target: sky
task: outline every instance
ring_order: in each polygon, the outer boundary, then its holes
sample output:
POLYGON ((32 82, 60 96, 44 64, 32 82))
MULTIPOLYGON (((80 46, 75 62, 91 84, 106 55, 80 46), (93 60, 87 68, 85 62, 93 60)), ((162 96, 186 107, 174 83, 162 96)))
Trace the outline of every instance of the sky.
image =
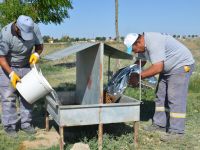
MULTIPOLYGON (((172 35, 176 34, 177 35, 200 35, 200 0, 119 0, 119 18, 118 16, 119 24, 118 22, 120 36, 124 36, 131 32, 139 33, 146 32, 160 32, 167 33, 172 35)), ((42 35, 48 35, 55 38, 60 38, 66 35, 72 37, 86 38, 105 37, 115 37, 115 0, 72 0, 73 9, 69 11, 70 18, 64 19, 64 22, 59 25, 51 24, 45 25, 40 23, 39 25, 42 35)))

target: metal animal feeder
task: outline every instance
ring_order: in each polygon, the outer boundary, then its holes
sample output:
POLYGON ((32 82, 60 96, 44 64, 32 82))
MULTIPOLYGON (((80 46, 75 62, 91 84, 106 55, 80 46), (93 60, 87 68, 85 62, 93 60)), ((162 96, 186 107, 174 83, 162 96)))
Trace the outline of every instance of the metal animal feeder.
POLYGON ((103 67, 104 55, 108 55, 108 69, 110 69, 110 58, 125 59, 132 59, 132 56, 128 54, 110 46, 104 43, 80 43, 67 48, 63 50, 46 56, 45 59, 51 60, 55 60, 76 53, 76 87, 75 91, 70 92, 68 91, 64 92, 65 97, 62 98, 65 104, 59 104, 54 96, 50 94, 46 96, 46 129, 49 130, 49 113, 51 116, 59 126, 60 142, 60 149, 63 149, 64 145, 64 127, 77 126, 89 125, 93 125, 98 124, 98 146, 99 150, 102 150, 103 124, 115 123, 126 122, 133 122, 134 136, 134 142, 137 146, 138 138, 138 132, 140 116, 140 101, 130 97, 122 95, 118 103, 114 103, 106 104, 103 103, 103 67))

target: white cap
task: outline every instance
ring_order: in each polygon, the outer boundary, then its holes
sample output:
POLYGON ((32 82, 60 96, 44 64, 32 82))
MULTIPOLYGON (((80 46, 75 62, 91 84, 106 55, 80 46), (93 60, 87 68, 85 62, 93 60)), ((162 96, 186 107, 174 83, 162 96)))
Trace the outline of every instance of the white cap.
POLYGON ((20 15, 17 20, 16 24, 19 29, 21 33, 22 38, 25 40, 32 40, 33 38, 34 23, 32 19, 33 18, 31 18, 28 16, 20 15))
POLYGON ((134 44, 137 39, 139 35, 136 33, 131 33, 127 34, 127 35, 124 40, 124 44, 126 45, 127 49, 127 53, 131 54, 132 49, 132 45, 134 44))

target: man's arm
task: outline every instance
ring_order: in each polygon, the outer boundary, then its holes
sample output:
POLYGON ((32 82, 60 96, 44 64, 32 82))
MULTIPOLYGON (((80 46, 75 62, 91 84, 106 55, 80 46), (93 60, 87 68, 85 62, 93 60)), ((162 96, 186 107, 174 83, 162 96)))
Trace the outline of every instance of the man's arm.
POLYGON ((35 52, 36 52, 40 55, 42 53, 43 49, 43 44, 38 44, 40 45, 35 45, 35 52))
MULTIPOLYGON (((145 66, 145 65, 147 61, 141 60, 141 67, 145 66)), ((139 64, 139 60, 136 60, 134 64, 140 65, 139 64)))
POLYGON ((42 53, 43 49, 43 39, 39 28, 37 24, 34 24, 34 31, 36 36, 35 43, 35 52, 36 52, 40 55, 42 53))
POLYGON ((145 70, 141 72, 141 77, 142 79, 153 76, 157 74, 158 74, 163 71, 164 65, 163 61, 153 64, 152 65, 152 66, 145 70))
POLYGON ((8 75, 12 72, 12 70, 8 64, 8 63, 5 57, 4 56, 0 56, 0 65, 3 69, 4 70, 6 71, 8 75))
POLYGON ((7 61, 5 57, 4 56, 0 56, 0 65, 3 69, 4 70, 5 70, 7 74, 8 74, 12 85, 15 90, 16 88, 17 81, 18 82, 22 81, 21 80, 19 76, 13 71, 12 70, 10 66, 9 66, 7 61))

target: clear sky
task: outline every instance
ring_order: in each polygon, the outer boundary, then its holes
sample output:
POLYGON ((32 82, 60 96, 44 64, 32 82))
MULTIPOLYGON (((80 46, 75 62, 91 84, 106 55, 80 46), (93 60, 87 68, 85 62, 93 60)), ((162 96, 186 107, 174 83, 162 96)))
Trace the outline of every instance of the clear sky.
MULTIPOLYGON (((124 36, 130 32, 134 32, 138 33, 151 31, 154 32, 163 32, 171 34, 189 35, 196 34, 200 35, 200 0, 119 0, 119 32, 120 36, 124 36)), ((64 20, 60 25, 48 24, 49 25, 39 24, 43 36, 48 35, 55 38, 59 38, 65 35, 72 37, 87 38, 94 38, 98 36, 103 37, 115 37, 115 0, 72 0, 73 9, 69 11, 70 17, 64 20)))

